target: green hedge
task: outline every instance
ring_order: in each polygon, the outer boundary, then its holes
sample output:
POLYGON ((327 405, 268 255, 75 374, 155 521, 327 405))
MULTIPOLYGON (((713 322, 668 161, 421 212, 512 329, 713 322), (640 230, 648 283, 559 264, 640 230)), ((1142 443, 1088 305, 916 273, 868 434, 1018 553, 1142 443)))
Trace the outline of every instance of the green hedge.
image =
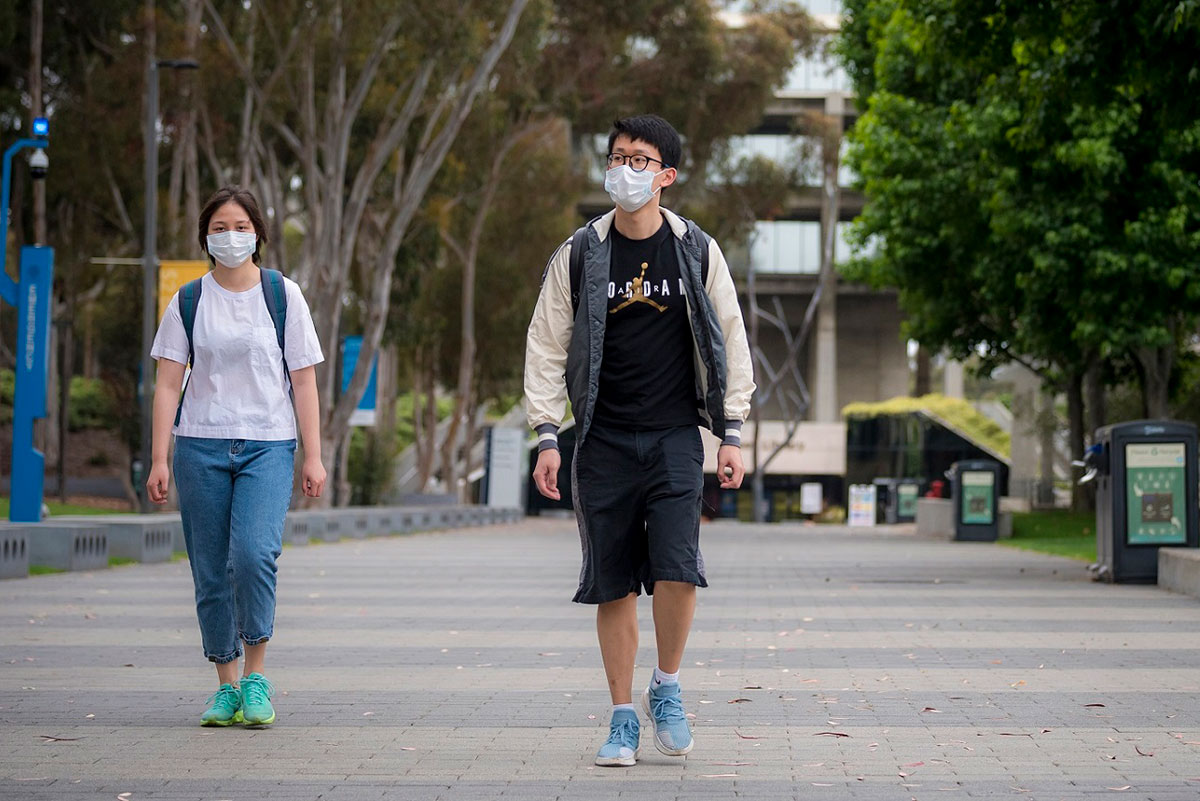
MULTIPOLYGON (((73 431, 88 429, 101 429, 114 428, 117 423, 114 403, 106 385, 102 380, 76 376, 71 379, 69 394, 68 426, 73 431)), ((13 370, 3 369, 0 373, 0 424, 12 423, 15 388, 15 374, 13 370)))

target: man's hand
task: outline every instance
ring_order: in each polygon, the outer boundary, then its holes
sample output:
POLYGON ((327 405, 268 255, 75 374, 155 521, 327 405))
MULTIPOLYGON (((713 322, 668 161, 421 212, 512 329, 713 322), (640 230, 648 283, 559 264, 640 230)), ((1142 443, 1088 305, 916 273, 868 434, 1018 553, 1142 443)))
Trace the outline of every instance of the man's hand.
POLYGON ((739 446, 723 445, 718 449, 717 462, 717 472, 720 483, 721 489, 737 489, 741 486, 745 473, 739 446))
POLYGON ((557 486, 558 473, 561 466, 561 456, 557 448, 549 448, 539 453, 533 476, 537 489, 544 497, 555 500, 561 500, 561 495, 557 486))

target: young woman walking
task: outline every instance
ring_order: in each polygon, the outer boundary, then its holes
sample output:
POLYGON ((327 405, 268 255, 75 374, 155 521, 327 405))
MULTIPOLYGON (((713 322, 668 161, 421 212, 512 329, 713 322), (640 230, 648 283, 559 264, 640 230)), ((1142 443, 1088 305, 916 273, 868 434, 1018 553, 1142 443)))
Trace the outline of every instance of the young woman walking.
POLYGON ((199 244, 215 267, 208 274, 184 287, 170 300, 150 353, 159 362, 153 410, 152 464, 146 487, 153 503, 165 504, 172 471, 167 462, 170 434, 175 433, 174 472, 185 539, 194 582, 196 606, 205 656, 215 664, 219 685, 200 721, 203 726, 268 725, 274 722, 273 687, 263 674, 266 646, 273 633, 276 598, 276 562, 281 552, 284 521, 292 495, 297 426, 303 441, 302 491, 309 497, 320 496, 327 476, 321 460, 318 396, 314 366, 324 359, 307 304, 297 283, 259 267, 268 232, 255 197, 243 188, 225 186, 210 197, 198 220, 199 244), (246 655, 239 680, 238 659, 246 655), (185 365, 192 368, 185 387, 185 365))

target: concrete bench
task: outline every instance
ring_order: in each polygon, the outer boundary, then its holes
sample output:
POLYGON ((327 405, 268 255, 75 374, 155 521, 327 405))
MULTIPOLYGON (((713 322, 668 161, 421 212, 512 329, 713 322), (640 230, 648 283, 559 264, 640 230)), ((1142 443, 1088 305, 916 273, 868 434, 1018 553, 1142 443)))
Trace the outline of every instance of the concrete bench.
POLYGON ((1176 592, 1200 599, 1200 548, 1160 547, 1158 551, 1158 586, 1176 592))
POLYGON ((295 546, 305 546, 309 544, 312 536, 311 527, 311 515, 302 510, 293 510, 286 513, 283 542, 295 546))
POLYGON ((368 507, 352 507, 335 511, 343 516, 342 522, 344 535, 356 539, 363 539, 379 533, 375 528, 375 516, 368 507))
POLYGON ((109 539, 106 526, 102 524, 43 522, 28 529, 28 551, 30 564, 71 571, 99 569, 108 567, 109 551, 109 539))
POLYGON ((29 572, 28 535, 25 528, 6 527, 0 527, 0 579, 28 577, 29 572))
MULTIPOLYGON (((918 535, 934 538, 954 540, 955 534, 955 512, 953 499, 921 497, 917 501, 917 509, 916 522, 918 535)), ((998 519, 998 535, 999 539, 1012 538, 1012 512, 1002 507, 998 519)))
POLYGON ((175 550, 186 551, 179 514, 158 513, 144 515, 139 514, 92 516, 75 515, 47 518, 46 523, 69 523, 73 525, 95 525, 104 527, 108 536, 109 556, 143 562, 168 562, 175 550))

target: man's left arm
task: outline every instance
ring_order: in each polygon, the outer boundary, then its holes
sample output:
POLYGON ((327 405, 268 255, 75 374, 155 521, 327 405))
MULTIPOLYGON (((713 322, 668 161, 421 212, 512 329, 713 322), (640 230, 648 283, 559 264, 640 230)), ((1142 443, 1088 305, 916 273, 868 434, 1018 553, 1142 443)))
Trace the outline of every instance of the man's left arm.
POLYGON ((709 275, 706 291, 713 304, 723 336, 726 361, 726 380, 725 407, 726 433, 718 454, 718 477, 723 488, 737 489, 741 484, 745 474, 740 449, 742 423, 749 417, 752 396, 756 387, 753 378, 753 368, 746 330, 734 282, 727 263, 718 244, 709 239, 709 275))

